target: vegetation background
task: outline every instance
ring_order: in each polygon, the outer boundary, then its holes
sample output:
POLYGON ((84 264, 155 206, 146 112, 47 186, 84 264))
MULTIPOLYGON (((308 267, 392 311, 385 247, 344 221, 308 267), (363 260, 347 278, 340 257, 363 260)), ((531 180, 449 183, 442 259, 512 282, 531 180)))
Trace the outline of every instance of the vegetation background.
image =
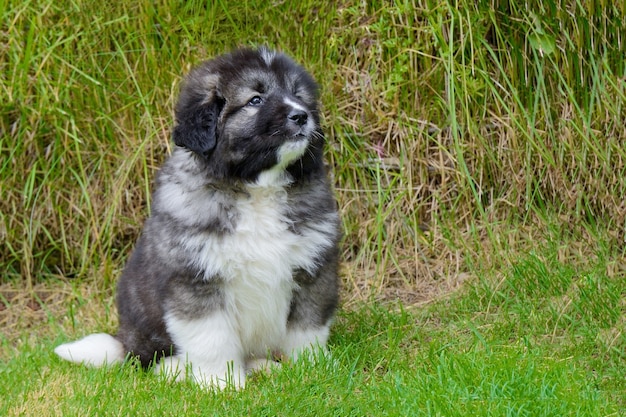
MULTIPOLYGON (((48 351, 61 334, 72 337, 93 330, 115 329, 112 289, 150 208, 150 190, 155 171, 169 152, 173 110, 181 77, 196 63, 236 47, 264 44, 286 51, 312 72, 321 86, 327 155, 344 218, 343 306, 334 341, 339 353, 364 359, 339 366, 344 383, 359 368, 358 393, 387 397, 386 388, 408 385, 410 393, 393 392, 397 399, 415 398, 419 406, 412 403, 377 404, 383 410, 421 410, 427 415, 608 415, 626 409, 625 263, 626 213, 626 4, 604 0, 453 1, 431 0, 379 1, 161 1, 109 2, 64 0, 0 1, 0 316, 3 358, 12 358, 0 371, 14 385, 0 414, 52 408, 41 392, 23 384, 17 374, 39 380, 42 363, 30 360, 48 351), (488 392, 467 389, 489 383, 490 365, 509 376, 491 382, 501 393, 503 409, 485 400, 488 392), (543 378, 557 400, 528 405, 542 396, 531 390, 543 378), (510 374, 519 363, 548 373, 510 374), (452 403, 445 398, 474 398, 479 402, 452 403), (440 381, 405 377, 439 374, 440 381), (412 357, 432 364, 416 370, 412 357), (390 377, 391 361, 403 371, 390 377), (452 357, 442 353, 454 345, 452 357)), ((72 371, 66 368, 55 380, 60 390, 72 371)), ((351 406, 353 410, 369 410, 365 401, 351 406)), ((260 411, 261 403, 240 407, 260 411)))

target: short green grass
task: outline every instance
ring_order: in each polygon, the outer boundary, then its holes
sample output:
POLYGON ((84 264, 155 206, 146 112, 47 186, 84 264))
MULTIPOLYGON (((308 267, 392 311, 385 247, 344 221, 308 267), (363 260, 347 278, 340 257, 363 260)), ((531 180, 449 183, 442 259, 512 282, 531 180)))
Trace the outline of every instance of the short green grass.
POLYGON ((99 369, 91 369, 63 362, 52 354, 54 344, 66 339, 65 335, 49 336, 35 344, 25 345, 0 367, 2 381, 0 415, 212 415, 307 416, 597 416, 624 415, 626 400, 624 377, 626 373, 626 323, 622 312, 626 281, 612 281, 605 276, 614 254, 605 247, 586 268, 576 269, 557 259, 559 251, 553 246, 520 259, 497 280, 487 276, 482 283, 427 307, 407 310, 401 306, 361 305, 340 313, 330 343, 331 357, 313 363, 306 361, 285 365, 269 374, 258 374, 243 391, 210 392, 188 383, 170 383, 148 372, 139 371, 130 365, 99 369))
POLYGON ((623 415, 626 408, 625 254, 626 136, 626 63, 623 50, 626 14, 624 2, 548 0, 522 2, 417 0, 387 1, 139 1, 0 0, 0 296, 1 356, 0 415, 375 415, 583 415, 588 416, 623 415), (173 385, 131 367, 91 370, 60 362, 50 353, 54 345, 93 331, 115 331, 116 317, 113 302, 114 283, 150 209, 150 188, 157 168, 169 152, 172 111, 181 77, 197 62, 237 46, 260 44, 280 48, 305 65, 320 83, 324 126, 328 139, 327 158, 332 169, 345 231, 342 256, 343 304, 331 341, 333 362, 285 366, 270 377, 260 376, 242 392, 206 393, 187 383, 173 385))

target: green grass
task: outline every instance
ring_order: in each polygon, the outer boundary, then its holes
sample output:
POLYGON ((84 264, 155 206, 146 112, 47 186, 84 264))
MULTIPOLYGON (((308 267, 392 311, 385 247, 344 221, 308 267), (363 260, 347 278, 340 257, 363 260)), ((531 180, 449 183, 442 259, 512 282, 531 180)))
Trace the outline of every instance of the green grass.
POLYGON ((596 259, 582 270, 557 260, 558 248, 547 246, 540 254, 530 254, 519 260, 497 281, 488 276, 478 285, 425 308, 407 310, 399 306, 390 308, 377 304, 357 307, 340 313, 329 344, 333 358, 287 364, 268 375, 256 375, 242 392, 207 392, 188 382, 170 383, 148 372, 139 371, 130 365, 101 369, 90 369, 63 362, 52 354, 52 346, 66 337, 61 334, 21 347, 20 353, 0 367, 0 375, 3 380, 0 415, 180 415, 355 416, 502 416, 598 416, 623 415, 626 399, 623 381, 626 374, 626 340, 623 336, 626 326, 620 307, 626 288, 626 282, 608 280, 605 272, 615 253, 608 249, 599 250, 596 259))
POLYGON ((626 63, 623 52, 626 12, 624 2, 547 0, 517 3, 489 0, 448 2, 439 0, 314 2, 216 1, 79 2, 62 0, 0 1, 0 322, 2 326, 0 415, 166 414, 335 415, 623 415, 626 408, 625 255, 626 217, 626 63), (324 126, 328 140, 327 158, 332 168, 345 231, 342 259, 343 307, 331 340, 334 362, 283 367, 271 377, 260 377, 241 393, 205 393, 186 383, 172 385, 130 367, 92 371, 60 362, 50 352, 55 344, 89 332, 115 330, 114 284, 150 209, 150 192, 155 171, 169 152, 173 108, 182 75, 200 61, 237 46, 266 44, 286 51, 310 70, 320 84, 324 126))

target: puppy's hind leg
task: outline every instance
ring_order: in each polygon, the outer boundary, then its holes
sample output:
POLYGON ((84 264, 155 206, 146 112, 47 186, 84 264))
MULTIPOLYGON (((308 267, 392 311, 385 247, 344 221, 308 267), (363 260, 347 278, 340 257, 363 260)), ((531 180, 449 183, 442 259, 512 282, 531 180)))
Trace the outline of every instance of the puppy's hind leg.
POLYGON ((295 279, 301 285, 294 293, 290 312, 288 320, 286 336, 281 346, 283 353, 295 360, 304 354, 312 354, 322 353, 327 354, 326 346, 338 301, 338 285, 336 271, 336 257, 329 256, 330 260, 318 270, 316 276, 312 276, 301 270, 295 279))
POLYGON ((103 333, 97 333, 85 337, 77 341, 63 344, 55 348, 54 352, 60 357, 71 362, 84 364, 90 366, 99 367, 108 364, 120 363, 125 360, 126 353, 124 347, 121 342, 111 335, 103 333))

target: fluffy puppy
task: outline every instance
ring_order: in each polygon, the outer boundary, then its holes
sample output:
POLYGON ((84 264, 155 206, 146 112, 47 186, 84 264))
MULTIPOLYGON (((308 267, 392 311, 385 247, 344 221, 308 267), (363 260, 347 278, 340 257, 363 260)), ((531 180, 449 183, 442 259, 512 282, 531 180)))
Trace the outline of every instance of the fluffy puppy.
POLYGON ((296 358, 306 350, 325 345, 338 300, 338 242, 340 238, 340 220, 323 161, 324 138, 319 123, 317 86, 309 74, 285 55, 264 49, 242 49, 206 62, 190 72, 183 85, 175 113, 177 123, 172 133, 176 148, 157 175, 151 213, 116 288, 120 327, 116 335, 95 334, 54 349, 63 359, 95 366, 122 361, 129 356, 137 357, 145 368, 154 363, 158 372, 172 373, 179 379, 187 374, 201 385, 223 387, 231 383, 237 387, 245 386, 246 370, 257 368, 277 354, 296 358))

